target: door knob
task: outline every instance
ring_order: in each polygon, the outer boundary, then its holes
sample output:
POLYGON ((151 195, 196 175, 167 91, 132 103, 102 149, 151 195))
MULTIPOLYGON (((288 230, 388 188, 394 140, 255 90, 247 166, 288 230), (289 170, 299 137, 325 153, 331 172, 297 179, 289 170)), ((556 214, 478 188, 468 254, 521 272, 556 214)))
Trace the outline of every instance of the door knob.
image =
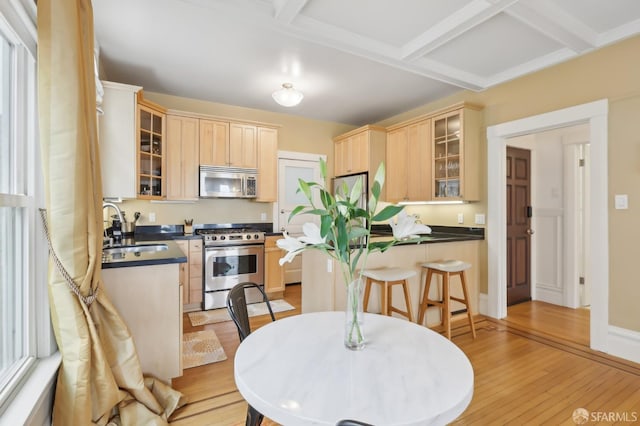
POLYGON ((285 210, 283 209, 281 209, 280 213, 283 214, 285 214, 285 210))
POLYGON ((535 231, 531 229, 528 229, 526 230, 527 234, 532 235, 536 232, 535 231))

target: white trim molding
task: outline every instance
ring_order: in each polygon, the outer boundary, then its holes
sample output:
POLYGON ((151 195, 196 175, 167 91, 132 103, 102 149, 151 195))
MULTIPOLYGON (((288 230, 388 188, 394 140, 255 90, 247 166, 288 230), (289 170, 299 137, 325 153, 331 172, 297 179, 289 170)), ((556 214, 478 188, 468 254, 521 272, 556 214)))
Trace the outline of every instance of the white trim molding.
POLYGON ((592 243, 589 248, 588 257, 591 261, 587 265, 593 285, 590 325, 590 343, 592 349, 608 352, 609 255, 608 240, 608 151, 608 100, 603 99, 597 101, 492 126, 487 128, 488 200, 487 234, 488 248, 488 298, 487 315, 496 318, 503 318, 507 315, 506 298, 506 196, 505 192, 506 146, 509 138, 585 123, 589 125, 589 140, 593 158, 598 158, 599 162, 593 162, 590 178, 591 196, 589 210, 591 221, 588 233, 592 243))
POLYGON ((640 363, 640 332, 626 329, 615 326, 608 326, 608 342, 609 354, 638 363, 640 363))

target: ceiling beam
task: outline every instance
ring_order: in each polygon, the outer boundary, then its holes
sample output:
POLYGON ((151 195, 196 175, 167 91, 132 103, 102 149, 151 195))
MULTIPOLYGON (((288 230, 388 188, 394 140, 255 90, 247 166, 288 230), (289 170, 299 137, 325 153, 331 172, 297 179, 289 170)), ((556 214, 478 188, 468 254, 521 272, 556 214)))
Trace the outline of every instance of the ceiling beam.
POLYGON ((414 63, 403 60, 400 56, 400 49, 387 43, 384 43, 320 21, 300 15, 294 24, 282 26, 282 30, 296 37, 349 53, 416 74, 466 89, 477 91, 485 88, 478 77, 444 65, 421 59, 414 63))
POLYGON ((275 12, 274 16, 276 20, 286 24, 289 24, 295 19, 306 4, 308 0, 274 0, 275 12))
POLYGON ((452 40, 472 28, 491 18, 519 0, 475 0, 443 19, 434 26, 405 44, 402 48, 402 59, 412 61, 424 56, 429 52, 452 40))
POLYGON ((548 37, 562 44, 577 53, 581 53, 592 49, 596 47, 597 39, 597 34, 587 26, 548 0, 536 0, 534 1, 525 1, 514 5, 506 10, 505 13, 527 25, 539 31, 548 37))

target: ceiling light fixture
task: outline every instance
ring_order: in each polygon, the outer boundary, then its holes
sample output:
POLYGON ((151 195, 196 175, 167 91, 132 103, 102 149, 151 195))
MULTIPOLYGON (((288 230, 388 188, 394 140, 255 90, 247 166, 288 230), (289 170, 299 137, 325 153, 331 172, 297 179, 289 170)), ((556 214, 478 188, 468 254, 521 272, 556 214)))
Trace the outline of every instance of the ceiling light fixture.
POLYGON ((292 107, 298 105, 302 100, 304 96, 301 92, 293 88, 293 85, 290 83, 283 83, 282 88, 276 91, 272 94, 273 99, 279 104, 286 107, 292 107))

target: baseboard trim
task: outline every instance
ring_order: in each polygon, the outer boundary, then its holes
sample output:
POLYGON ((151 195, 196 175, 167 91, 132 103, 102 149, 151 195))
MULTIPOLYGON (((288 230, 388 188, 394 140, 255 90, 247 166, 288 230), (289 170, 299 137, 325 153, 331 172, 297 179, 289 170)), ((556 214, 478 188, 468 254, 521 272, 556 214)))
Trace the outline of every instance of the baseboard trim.
POLYGON ((609 325, 607 340, 608 354, 635 362, 640 364, 640 332, 609 325))
POLYGON ((535 300, 537 300, 561 306, 565 306, 563 299, 563 294, 557 289, 551 289, 539 286, 537 286, 535 290, 535 300))
POLYGON ((486 293, 479 293, 478 304, 478 312, 483 315, 487 316, 491 316, 489 315, 488 304, 488 294, 486 293))

